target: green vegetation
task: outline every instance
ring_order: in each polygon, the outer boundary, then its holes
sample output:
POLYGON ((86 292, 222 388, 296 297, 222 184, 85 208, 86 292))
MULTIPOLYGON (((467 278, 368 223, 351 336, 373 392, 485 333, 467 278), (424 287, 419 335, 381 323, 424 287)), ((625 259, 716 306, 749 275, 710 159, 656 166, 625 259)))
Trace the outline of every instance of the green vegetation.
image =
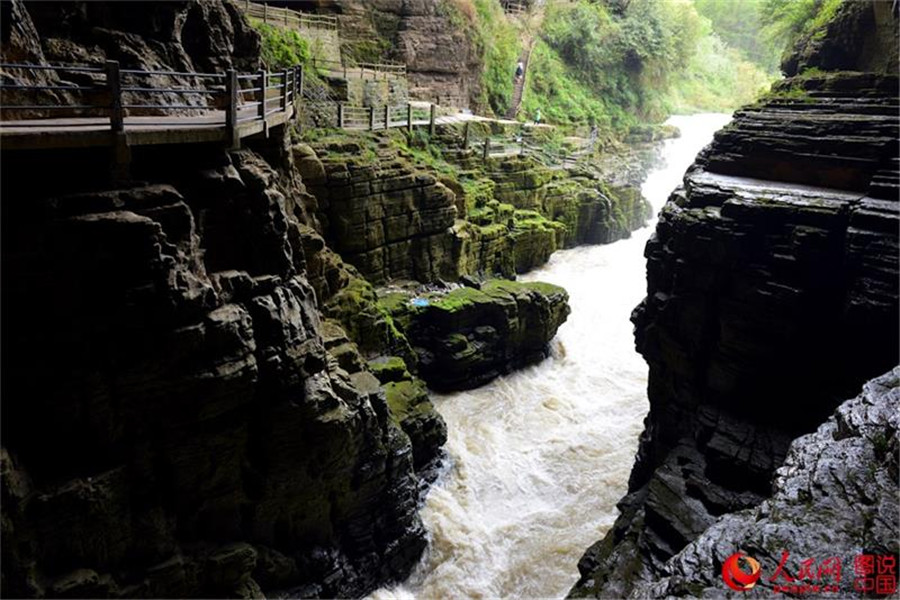
MULTIPOLYGON (((549 123, 595 125, 609 136, 621 137, 640 122, 659 121, 672 112, 731 109, 752 101, 772 80, 762 65, 751 61, 762 55, 770 64, 775 61, 760 49, 760 27, 755 8, 757 0, 752 0, 750 35, 745 35, 733 17, 724 18, 724 7, 715 0, 630 0, 621 2, 580 0, 566 4, 552 4, 548 8, 540 40, 533 51, 523 112, 530 117, 540 108, 549 123), (701 8, 717 19, 723 32, 721 38, 712 20, 697 11, 701 8), (739 48, 732 47, 723 40, 730 37, 739 48)), ((743 7, 737 13, 742 14, 748 10, 743 7)))
POLYGON ((702 111, 732 110, 753 102, 774 81, 774 76, 765 73, 760 67, 745 59, 740 52, 729 46, 716 35, 706 35, 698 41, 696 53, 691 57, 688 67, 682 76, 671 88, 667 100, 668 112, 680 114, 702 111))
POLYGON ((469 35, 475 46, 476 52, 483 57, 484 63, 482 74, 480 103, 483 112, 492 111, 498 115, 504 115, 508 109, 514 90, 513 74, 522 50, 520 35, 515 26, 506 19, 500 3, 495 0, 443 0, 439 7, 458 26, 469 35))
POLYGON ((762 10, 765 0, 693 0, 698 13, 709 20, 713 30, 725 47, 738 53, 742 59, 755 63, 767 72, 772 73, 777 72, 780 51, 767 42, 763 34, 762 10))
POLYGON ((762 26, 762 34, 767 43, 780 55, 781 50, 790 51, 797 40, 802 36, 809 35, 816 37, 824 36, 826 26, 836 13, 843 0, 760 0, 760 22, 762 26))
POLYGON ((660 2, 656 0, 634 0, 609 6, 587 0, 579 0, 573 3, 548 5, 542 33, 543 41, 535 48, 534 61, 530 67, 525 106, 527 114, 543 108, 548 121, 596 124, 599 128, 622 135, 639 120, 660 120, 666 115, 664 97, 674 74, 690 59, 701 24, 700 18, 688 2, 660 2))
POLYGON ((267 24, 257 19, 250 19, 250 24, 261 34, 261 55, 263 63, 268 70, 276 70, 283 69, 300 64, 306 64, 310 58, 310 44, 295 31, 267 24))
POLYGON ((667 114, 732 109, 754 101, 774 81, 781 54, 803 36, 821 37, 840 6, 841 0, 579 0, 548 5, 541 35, 532 54, 522 115, 531 119, 539 108, 547 122, 565 125, 595 125, 609 137, 621 137, 637 123, 662 120, 667 114))

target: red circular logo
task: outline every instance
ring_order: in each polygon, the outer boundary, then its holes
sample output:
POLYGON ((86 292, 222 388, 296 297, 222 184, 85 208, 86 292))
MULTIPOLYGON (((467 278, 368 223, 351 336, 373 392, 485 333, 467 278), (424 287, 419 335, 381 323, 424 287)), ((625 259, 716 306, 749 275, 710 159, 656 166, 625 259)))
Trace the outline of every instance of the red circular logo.
POLYGON ((753 558, 743 553, 739 552, 730 556, 722 565, 722 578, 727 585, 734 590, 739 591, 747 591, 753 588, 756 584, 760 576, 760 563, 753 558), (749 572, 742 568, 741 561, 749 568, 749 572))

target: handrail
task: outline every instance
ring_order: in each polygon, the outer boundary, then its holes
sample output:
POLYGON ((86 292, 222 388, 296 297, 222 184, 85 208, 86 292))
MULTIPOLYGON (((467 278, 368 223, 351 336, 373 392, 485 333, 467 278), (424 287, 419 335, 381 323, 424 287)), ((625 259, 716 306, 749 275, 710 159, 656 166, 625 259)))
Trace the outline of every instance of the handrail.
MULTIPOLYGON (((299 116, 299 103, 303 97, 311 108, 337 105, 337 128, 377 130, 402 127, 411 132, 415 126, 427 126, 430 135, 435 135, 437 125, 460 122, 458 109, 432 102, 414 101, 401 105, 361 106, 335 102, 326 97, 308 97, 301 66, 282 71, 239 74, 233 69, 223 73, 197 73, 176 71, 121 69, 117 61, 107 61, 102 70, 91 67, 2 63, 0 69, 26 70, 38 67, 44 70, 68 71, 89 69, 102 74, 92 86, 57 86, 58 79, 33 84, 23 83, 0 84, 0 89, 15 89, 14 99, 22 103, 0 105, 0 133, 7 127, 59 129, 63 133, 87 126, 94 133, 107 117, 113 139, 119 139, 133 125, 176 127, 175 131, 196 125, 225 129, 225 141, 236 147, 241 137, 264 131, 270 126, 283 124, 290 118, 299 116), (158 86, 151 80, 139 85, 122 85, 125 78, 152 74, 177 75, 194 81, 178 87, 169 82, 158 86), (59 110, 75 111, 75 115, 58 122, 48 122, 49 116, 59 110), (30 110, 40 116, 27 115, 20 119, 4 118, 7 114, 30 110), (137 121, 125 121, 136 116, 134 110, 154 111, 137 121), (71 94, 38 94, 36 103, 28 93, 65 91, 71 94), (195 78, 202 76, 212 81, 205 87, 200 87, 195 78), (172 115, 171 111, 190 111, 187 115, 172 115), (261 122, 263 126, 244 126, 261 122)), ((509 154, 516 145, 496 142, 491 153, 492 140, 484 139, 483 157, 509 154)), ((468 147, 469 139, 467 122, 464 147, 468 147)), ((525 144, 518 140, 521 152, 526 152, 525 144)))
POLYGON ((259 4, 248 0, 243 0, 238 4, 248 16, 262 19, 264 23, 276 25, 296 25, 302 28, 334 30, 338 29, 338 17, 327 15, 314 15, 300 12, 285 8, 270 6, 266 3, 259 4))
POLYGON ((323 58, 313 57, 312 62, 312 68, 326 70, 343 74, 345 78, 358 73, 360 78, 366 79, 366 75, 371 74, 373 79, 386 79, 390 77, 406 77, 407 73, 407 65, 400 63, 368 63, 366 62, 358 63, 351 61, 337 61, 323 58))
MULTIPOLYGON (((201 73, 166 70, 121 69, 117 61, 107 61, 102 69, 88 66, 76 66, 0 63, 0 70, 18 70, 71 71, 100 73, 104 76, 93 86, 58 85, 54 82, 0 84, 0 90, 16 90, 16 98, 46 91, 85 94, 68 97, 70 104, 56 96, 38 96, 37 101, 10 105, 8 94, 0 108, 0 131, 6 126, 23 127, 45 126, 46 115, 12 120, 3 118, 8 112, 27 111, 40 112, 66 110, 77 112, 76 117, 84 117, 84 111, 108 117, 110 131, 115 135, 126 131, 126 117, 134 117, 133 110, 151 110, 157 112, 141 120, 141 125, 189 126, 197 124, 188 119, 173 122, 171 114, 158 119, 159 114, 177 110, 212 113, 213 121, 204 120, 200 125, 223 124, 229 140, 235 145, 242 133, 236 129, 239 123, 263 120, 267 126, 272 115, 283 114, 287 118, 298 113, 295 106, 303 80, 302 68, 298 67, 275 73, 238 74, 234 69, 223 73, 201 73), (123 78, 146 76, 161 75, 212 80, 209 87, 198 87, 196 83, 177 88, 169 84, 163 87, 145 83, 141 85, 123 85, 123 78), (188 98, 192 93, 208 99, 193 105, 188 98), (146 100, 162 94, 162 102, 156 104, 146 100), (237 115, 248 109, 254 110, 253 116, 237 115), (171 94, 181 95, 178 100, 171 100, 171 94), (248 83, 251 87, 241 88, 241 81, 248 83), (47 104, 39 103, 45 99, 50 100, 47 104)), ((96 122, 75 120, 70 118, 60 127, 97 126, 96 122)))

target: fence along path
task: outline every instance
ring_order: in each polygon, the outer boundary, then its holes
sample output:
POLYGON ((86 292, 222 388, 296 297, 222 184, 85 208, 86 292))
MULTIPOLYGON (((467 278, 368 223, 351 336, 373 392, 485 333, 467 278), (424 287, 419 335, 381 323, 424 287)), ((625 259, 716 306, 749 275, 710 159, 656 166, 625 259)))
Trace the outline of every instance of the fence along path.
MULTIPOLYGON (((48 72, 56 74, 57 78, 41 83, 0 83, 0 143, 4 149, 26 149, 110 146, 116 149, 116 164, 127 163, 130 159, 126 148, 136 145, 221 142, 231 147, 238 147, 242 138, 267 133, 269 128, 284 125, 300 114, 305 102, 316 102, 305 98, 302 66, 271 74, 265 71, 243 74, 230 70, 224 73, 208 73, 121 69, 117 61, 108 61, 102 66, 37 65, 2 63, 0 69, 8 80, 16 81, 9 73, 48 72), (89 76, 93 83, 86 85, 71 84, 66 78, 76 74, 89 76), (176 78, 196 83, 177 85, 156 85, 157 78, 176 78), (7 103, 9 93, 27 102, 7 103), (160 103, 151 102, 147 98, 162 98, 160 103)), ((332 127, 349 130, 383 130, 393 128, 427 127, 430 135, 435 135, 438 126, 482 121, 517 125, 516 121, 493 119, 429 102, 410 102, 403 106, 363 107, 334 102, 337 118, 332 127)), ((513 145, 488 138, 483 141, 483 158, 538 152, 524 143, 513 145)), ((467 148, 470 143, 467 126, 464 144, 467 148)), ((326 96, 322 101, 332 103, 326 96)))
POLYGON ((260 4, 247 0, 243 0, 237 3, 248 16, 262 20, 265 24, 278 25, 288 28, 338 30, 338 20, 335 16, 304 13, 287 8, 272 7, 265 3, 260 4))
MULTIPOLYGON (((338 20, 337 16, 303 13, 287 8, 272 7, 265 3, 256 3, 249 0, 242 0, 237 3, 248 16, 258 19, 267 24, 288 29, 295 29, 301 31, 317 30, 338 31, 338 20)), ((334 76, 341 76, 345 78, 374 79, 405 78, 407 74, 406 64, 337 61, 313 57, 313 67, 325 71, 334 76)))
POLYGON ((121 69, 117 61, 108 61, 102 66, 0 64, 0 68, 9 80, 15 81, 25 74, 44 73, 49 83, 0 83, 0 141, 7 149, 97 146, 123 144, 127 146, 151 144, 199 142, 224 142, 237 147, 241 138, 266 132, 268 128, 285 124, 296 114, 295 106, 301 94, 303 74, 299 67, 275 73, 265 72, 239 74, 233 70, 222 73, 208 73, 121 69), (89 76, 92 83, 79 85, 68 82, 74 75, 89 76), (189 84, 157 84, 157 80, 175 78, 193 81, 189 84))

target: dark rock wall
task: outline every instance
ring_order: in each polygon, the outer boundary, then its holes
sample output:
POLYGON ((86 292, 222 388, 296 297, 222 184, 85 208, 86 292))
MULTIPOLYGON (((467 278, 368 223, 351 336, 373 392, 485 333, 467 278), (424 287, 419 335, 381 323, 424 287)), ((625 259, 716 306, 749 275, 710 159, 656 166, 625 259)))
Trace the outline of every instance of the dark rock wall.
POLYGON ((652 584, 638 585, 632 594, 637 598, 712 597, 722 595, 721 564, 739 548, 749 553, 760 563, 763 575, 752 590, 740 593, 741 597, 772 598, 774 585, 792 585, 782 573, 771 582, 785 551, 789 553, 786 567, 796 586, 816 583, 800 577, 801 562, 813 557, 817 568, 835 557, 840 561, 840 574, 823 575, 822 583, 837 587, 830 594, 843 597, 858 596, 860 586, 875 587, 878 571, 873 572, 865 581, 855 570, 856 559, 862 554, 894 558, 895 564, 900 550, 897 533, 900 528, 900 507, 897 499, 900 410, 900 366, 867 383, 858 397, 843 403, 831 417, 813 433, 794 440, 782 467, 776 473, 771 497, 753 509, 724 517, 703 533, 667 565, 666 576, 652 584))
MULTIPOLYGON (((419 493, 409 440, 392 421, 380 384, 345 347, 339 354, 323 332, 315 292, 307 279, 294 197, 260 156, 246 150, 228 154, 192 149, 180 172, 157 160, 159 179, 146 185, 68 195, 44 194, 22 167, 4 175, 3 418, 3 591, 5 595, 172 597, 258 595, 260 590, 299 589, 302 594, 353 596, 409 573, 426 543, 416 511, 419 493)), ((65 183, 74 189, 81 180, 74 176, 65 183)))
POLYGON ((787 76, 797 75, 810 68, 896 74, 898 70, 898 30, 894 22, 897 18, 896 7, 892 1, 874 1, 848 0, 838 7, 835 17, 822 27, 800 38, 782 62, 782 69, 787 76))
MULTIPOLYGON (((896 74, 844 73, 816 74, 782 82, 765 101, 737 112, 734 119, 701 154, 663 210, 655 233, 646 247, 648 295, 634 313, 637 347, 650 364, 649 397, 651 406, 626 497, 618 504, 622 513, 607 536, 588 550, 578 565, 582 578, 571 592, 574 597, 617 597, 638 594, 692 593, 687 578, 672 578, 681 587, 657 587, 651 582, 693 564, 692 574, 707 567, 711 578, 721 563, 692 563, 710 557, 707 537, 698 539, 721 515, 754 506, 770 495, 773 474, 785 459, 791 440, 816 428, 843 399, 857 394, 863 383, 898 364, 898 231, 900 224, 898 205, 898 80, 896 74), (691 554, 668 560, 696 540, 691 554)), ((797 541, 825 556, 832 555, 823 537, 797 541)), ((743 536, 766 529, 756 525, 741 528, 743 536)), ((884 400, 896 411, 896 393, 884 400)), ((726 546, 715 541, 717 561, 726 546)), ((877 490, 872 491, 875 503, 884 501, 877 490)), ((896 520, 890 534, 897 538, 896 520)))
MULTIPOLYGON (((193 0, 158 2, 40 2, 13 0, 0 3, 0 55, 5 63, 72 65, 102 67, 107 60, 118 60, 122 69, 186 72, 222 73, 231 67, 243 73, 259 70, 260 39, 258 33, 250 27, 235 4, 222 0, 193 0)), ((38 83, 64 87, 73 85, 95 87, 105 81, 102 74, 58 70, 38 71, 0 68, 0 78, 5 84, 38 83)), ((108 102, 101 89, 97 91, 43 90, 37 93, 3 92, 6 106, 42 104, 103 106, 108 102)), ((126 92, 123 97, 126 104, 148 105, 175 104, 206 107, 212 97, 207 94, 189 94, 126 92)), ((189 77, 156 74, 135 79, 130 75, 124 76, 125 84, 133 87, 178 88, 186 89, 202 87, 213 82, 189 77)), ((156 109, 130 108, 128 115, 152 113, 156 109)), ((29 113, 15 111, 17 117, 28 117, 29 113)), ((68 116, 57 110, 53 116, 68 116)))

